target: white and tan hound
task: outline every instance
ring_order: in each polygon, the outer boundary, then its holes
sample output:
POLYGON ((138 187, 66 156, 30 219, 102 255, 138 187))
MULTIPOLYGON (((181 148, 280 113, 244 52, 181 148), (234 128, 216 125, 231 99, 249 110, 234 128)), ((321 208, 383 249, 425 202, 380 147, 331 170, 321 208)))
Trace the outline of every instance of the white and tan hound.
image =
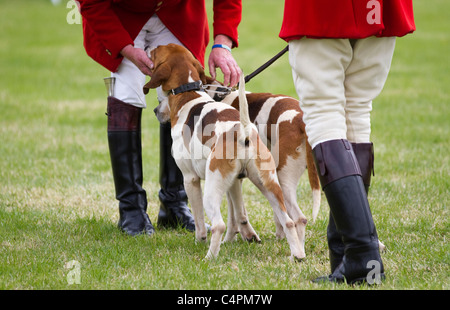
MULTIPOLYGON (((278 178, 282 189, 288 214, 297 223, 305 223, 296 226, 298 235, 301 242, 305 240, 306 219, 297 202, 297 189, 300 178, 307 168, 313 201, 312 216, 313 223, 316 219, 320 208, 321 193, 319 180, 312 154, 311 147, 307 140, 303 118, 303 113, 300 108, 298 100, 288 96, 268 93, 253 93, 247 92, 246 95, 248 103, 250 120, 255 124, 262 140, 270 150, 276 162, 278 178)), ((219 82, 207 77, 207 83, 206 91, 217 100, 239 109, 238 91, 227 92, 219 82)), ((284 233, 275 215, 276 231, 276 236, 283 239, 284 233)))
MULTIPOLYGON (((242 75, 240 86, 240 112, 229 105, 215 101, 200 87, 206 80, 203 68, 188 50, 178 45, 171 44, 164 46, 160 46, 150 52, 150 57, 154 65, 153 73, 151 79, 144 87, 145 94, 151 88, 162 86, 162 90, 168 94, 168 102, 173 142, 172 150, 176 162, 183 174, 187 195, 192 207, 196 228, 196 239, 205 242, 207 236, 204 218, 204 210, 211 222, 211 242, 206 258, 216 258, 219 252, 222 236, 226 229, 220 210, 222 198, 226 193, 231 209, 229 222, 233 221, 239 225, 239 231, 245 240, 260 240, 258 236, 250 224, 244 208, 241 185, 243 177, 248 177, 260 190, 270 203, 280 223, 289 244, 292 258, 301 259, 305 257, 304 246, 300 241, 296 232, 296 224, 287 213, 281 188, 277 177, 275 163, 271 153, 259 137, 255 125, 250 122, 242 75), (200 182, 201 178, 205 180, 203 198, 200 182)), ((230 230, 223 241, 233 240, 235 232, 230 230)))

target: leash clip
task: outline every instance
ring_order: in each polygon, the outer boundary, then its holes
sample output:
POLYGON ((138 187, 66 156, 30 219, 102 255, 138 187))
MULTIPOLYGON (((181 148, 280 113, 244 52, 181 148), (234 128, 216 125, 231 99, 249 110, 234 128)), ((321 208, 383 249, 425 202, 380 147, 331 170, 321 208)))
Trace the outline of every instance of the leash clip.
POLYGON ((215 94, 213 98, 214 100, 219 101, 223 100, 223 99, 233 91, 235 90, 234 86, 233 88, 224 86, 220 86, 212 84, 205 84, 202 86, 204 91, 209 92, 211 92, 215 94), (215 88, 214 90, 208 87, 215 88))

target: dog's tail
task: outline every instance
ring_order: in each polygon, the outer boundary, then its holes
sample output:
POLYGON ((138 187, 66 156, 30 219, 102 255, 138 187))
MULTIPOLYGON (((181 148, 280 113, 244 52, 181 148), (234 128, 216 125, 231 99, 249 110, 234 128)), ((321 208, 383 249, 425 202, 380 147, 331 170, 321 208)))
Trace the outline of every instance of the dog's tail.
POLYGON ((320 208, 321 196, 319 176, 318 175, 314 160, 311 147, 308 141, 306 141, 306 148, 307 168, 310 186, 312 191, 313 202, 312 217, 312 222, 314 223, 318 215, 320 208))
POLYGON ((248 103, 246 95, 245 86, 244 74, 242 73, 241 73, 239 85, 239 103, 240 121, 244 128, 246 138, 250 137, 251 123, 249 115, 248 104, 248 103))

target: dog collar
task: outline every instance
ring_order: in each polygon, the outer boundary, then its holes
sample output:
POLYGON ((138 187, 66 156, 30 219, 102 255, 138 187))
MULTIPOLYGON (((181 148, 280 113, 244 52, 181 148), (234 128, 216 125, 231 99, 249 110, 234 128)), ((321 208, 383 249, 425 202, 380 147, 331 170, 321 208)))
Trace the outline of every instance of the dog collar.
POLYGON ((221 101, 234 90, 233 88, 224 86, 219 86, 215 84, 205 84, 204 83, 203 88, 207 93, 214 93, 213 99, 217 101, 221 101), (214 90, 212 89, 215 88, 214 90))
POLYGON ((169 90, 169 94, 175 95, 186 92, 191 91, 198 91, 196 90, 204 91, 202 81, 195 81, 197 82, 193 82, 185 84, 184 84, 176 88, 169 90))

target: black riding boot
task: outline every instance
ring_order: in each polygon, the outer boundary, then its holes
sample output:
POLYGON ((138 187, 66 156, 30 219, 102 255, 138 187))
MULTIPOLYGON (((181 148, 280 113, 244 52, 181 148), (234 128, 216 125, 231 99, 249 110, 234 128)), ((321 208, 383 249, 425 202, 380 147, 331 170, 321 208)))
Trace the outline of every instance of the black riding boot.
POLYGON ((374 154, 373 143, 369 142, 370 143, 351 143, 353 150, 358 162, 361 172, 367 195, 368 194, 371 181, 371 176, 374 175, 374 154))
POLYGON ((146 193, 142 186, 143 179, 141 145, 141 115, 142 109, 127 104, 109 95, 107 112, 108 118, 108 139, 110 155, 116 193, 116 197, 119 201, 119 212, 120 216, 118 226, 123 231, 132 236, 143 233, 150 235, 155 231, 146 212, 147 208, 147 200, 146 193))
MULTIPOLYGON (((371 181, 371 177, 374 172, 374 160, 373 143, 351 143, 353 150, 358 162, 363 180, 366 192, 367 195, 368 193, 371 181)), ((330 262, 331 268, 332 273, 340 264, 344 255, 344 244, 342 240, 342 236, 338 232, 335 225, 333 217, 330 210, 329 223, 327 229, 327 237, 329 249, 330 262)))
POLYGON ((180 225, 190 231, 195 231, 195 223, 192 214, 187 205, 187 195, 184 188, 184 181, 183 176, 176 163, 172 155, 172 149, 171 126, 169 122, 164 124, 160 124, 160 184, 161 188, 159 192, 160 205, 160 209, 157 222, 158 226, 175 228, 180 225))
POLYGON ((354 283, 367 281, 370 285, 375 280, 384 279, 384 270, 378 247, 378 240, 359 166, 351 145, 347 140, 332 140, 320 144, 315 147, 313 152, 322 187, 327 199, 337 232, 341 235, 344 246, 344 253, 341 263, 333 270, 330 276, 317 278, 315 282, 325 281, 354 283))

